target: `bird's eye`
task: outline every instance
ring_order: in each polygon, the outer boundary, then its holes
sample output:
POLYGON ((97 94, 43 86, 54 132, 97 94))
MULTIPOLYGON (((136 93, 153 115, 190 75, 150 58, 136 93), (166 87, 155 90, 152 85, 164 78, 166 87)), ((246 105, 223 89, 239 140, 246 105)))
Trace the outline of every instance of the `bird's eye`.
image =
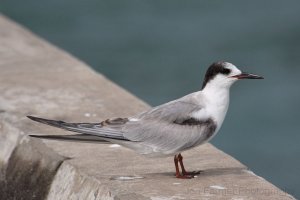
POLYGON ((227 75, 231 73, 231 70, 227 68, 223 68, 221 72, 223 74, 227 75))

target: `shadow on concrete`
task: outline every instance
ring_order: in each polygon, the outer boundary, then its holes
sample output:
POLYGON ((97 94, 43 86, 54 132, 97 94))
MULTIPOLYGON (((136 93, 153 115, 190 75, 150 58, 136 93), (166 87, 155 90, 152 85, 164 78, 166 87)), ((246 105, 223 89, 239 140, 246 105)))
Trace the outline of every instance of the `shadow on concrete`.
MULTIPOLYGON (((209 169, 201 170, 201 172, 198 176, 197 174, 197 178, 206 177, 210 177, 226 175, 242 174, 246 172, 243 171, 247 169, 247 168, 238 167, 234 167, 232 168, 213 168, 209 169)), ((140 174, 143 176, 147 178, 147 177, 156 178, 154 177, 161 178, 162 176, 165 177, 175 177, 175 172, 165 172, 163 173, 156 173, 140 174)))
POLYGON ((0 193, 1 199, 5 199, 8 200, 12 199, 33 200, 38 200, 45 199, 53 179, 57 171, 65 159, 57 155, 56 156, 44 154, 34 147, 37 147, 30 142, 21 144, 14 150, 4 170, 0 170, 2 174, 0 182, 0 193))

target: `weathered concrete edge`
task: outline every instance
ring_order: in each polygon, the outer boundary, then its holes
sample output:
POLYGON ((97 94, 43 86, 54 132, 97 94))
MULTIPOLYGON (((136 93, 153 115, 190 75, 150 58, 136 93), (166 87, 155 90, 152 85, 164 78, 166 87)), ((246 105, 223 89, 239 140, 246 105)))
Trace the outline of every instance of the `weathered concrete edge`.
MULTIPOLYGON (((76 179, 76 181, 84 181, 86 186, 85 192, 78 193, 79 197, 86 198, 92 197, 96 199, 113 198, 110 193, 109 189, 104 186, 97 180, 91 177, 85 175, 85 173, 79 171, 66 161, 66 158, 61 157, 41 143, 38 143, 35 141, 28 140, 28 139, 21 130, 14 126, 15 122, 16 124, 15 116, 8 114, 2 114, 2 127, 4 127, 4 131, 7 132, 18 135, 15 140, 8 139, 4 140, 3 144, 7 146, 9 150, 0 157, 6 165, 10 165, 11 162, 15 166, 22 165, 23 167, 22 163, 14 163, 18 162, 19 158, 23 156, 30 159, 34 151, 38 150, 37 157, 38 163, 48 162, 51 163, 55 163, 50 174, 53 173, 53 180, 49 187, 50 192, 48 198, 50 199, 54 199, 59 196, 60 198, 64 196, 69 197, 75 194, 68 193, 68 188, 71 184, 67 185, 62 191, 62 193, 51 193, 52 189, 56 191, 62 186, 60 185, 56 185, 56 179, 60 179, 64 178, 68 180, 66 182, 70 183, 76 179), (48 159, 43 159, 46 157, 48 159), (69 173, 69 175, 65 174, 69 173), (53 189, 56 187, 57 189, 53 189)), ((17 171, 17 170, 10 172, 14 174, 18 172, 17 171)), ((47 191, 44 191, 43 195, 47 194, 48 195, 47 191)), ((70 191, 74 191, 74 188, 70 188, 70 191)), ((39 179, 37 178, 38 181, 35 184, 39 183, 39 179)), ((39 195, 39 191, 37 191, 37 196, 39 195)), ((35 164, 33 163, 30 168, 35 164)))

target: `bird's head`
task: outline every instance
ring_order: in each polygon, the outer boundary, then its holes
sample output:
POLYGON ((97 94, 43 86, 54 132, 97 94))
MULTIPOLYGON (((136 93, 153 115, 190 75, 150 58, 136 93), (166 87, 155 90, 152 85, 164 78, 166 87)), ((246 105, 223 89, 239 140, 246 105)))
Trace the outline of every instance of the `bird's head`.
POLYGON ((244 72, 240 70, 234 65, 228 62, 216 62, 212 64, 209 67, 206 72, 205 77, 202 88, 203 89, 206 87, 228 88, 230 88, 231 85, 238 80, 243 79, 263 79, 263 77, 257 75, 244 72))

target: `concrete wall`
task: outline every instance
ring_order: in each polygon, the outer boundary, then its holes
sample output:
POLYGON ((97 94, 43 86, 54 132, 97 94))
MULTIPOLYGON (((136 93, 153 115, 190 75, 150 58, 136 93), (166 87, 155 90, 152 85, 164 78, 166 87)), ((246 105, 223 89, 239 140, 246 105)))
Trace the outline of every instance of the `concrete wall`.
POLYGON ((44 41, 18 25, 0 15, 0 163, 0 199, 46 199, 50 200, 65 199, 120 199, 124 200, 141 199, 257 199, 291 199, 293 198, 262 178, 257 176, 238 161, 209 144, 184 153, 186 167, 191 170, 205 170, 198 177, 190 180, 179 180, 174 177, 173 158, 165 158, 147 159, 127 149, 113 145, 46 141, 30 138, 27 134, 67 134, 64 131, 32 122, 24 116, 33 115, 67 121, 82 122, 98 122, 110 117, 126 116, 135 114, 149 108, 149 106, 91 69, 85 64, 61 50, 44 41))

